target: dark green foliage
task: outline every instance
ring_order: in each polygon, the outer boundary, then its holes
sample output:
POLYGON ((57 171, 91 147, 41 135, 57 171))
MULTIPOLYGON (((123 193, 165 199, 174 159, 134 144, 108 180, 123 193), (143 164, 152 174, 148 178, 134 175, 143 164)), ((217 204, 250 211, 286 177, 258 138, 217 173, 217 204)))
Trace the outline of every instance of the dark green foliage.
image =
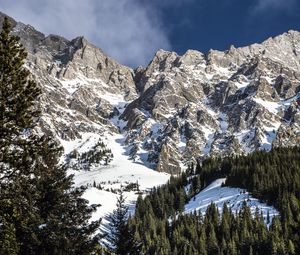
POLYGON ((138 254, 138 247, 134 240, 134 223, 129 220, 132 224, 131 228, 127 222, 128 214, 128 208, 125 204, 125 199, 122 193, 121 193, 117 201, 117 208, 113 212, 108 218, 110 223, 108 232, 106 238, 108 242, 107 249, 111 252, 115 254, 122 255, 127 255, 128 253, 133 254, 138 254))
POLYGON ((139 186, 138 182, 134 183, 130 183, 124 187, 123 191, 126 192, 134 191, 139 192, 139 186))
POLYGON ((67 176, 65 168, 59 165, 60 150, 51 137, 38 137, 33 131, 39 112, 36 108, 35 100, 41 91, 29 77, 29 73, 23 66, 26 55, 24 48, 20 45, 18 38, 10 35, 10 26, 6 18, 0 36, 0 111, 1 115, 0 124, 0 254, 34 255, 39 254, 56 255, 91 254, 98 243, 98 237, 93 235, 99 226, 99 222, 89 223, 90 216, 97 206, 88 206, 87 201, 81 198, 84 189, 72 189, 72 176, 67 176))
POLYGON ((295 254, 295 245, 293 241, 285 238, 281 226, 280 220, 275 217, 269 230, 263 219, 258 213, 255 217, 251 216, 249 208, 245 205, 237 216, 227 209, 220 215, 216 211, 214 203, 208 207, 204 218, 197 213, 185 215, 180 215, 175 219, 174 217, 168 225, 167 220, 159 220, 149 213, 146 214, 141 223, 137 217, 135 221, 136 232, 135 236, 142 244, 142 251, 146 254, 222 254, 240 254, 244 255, 257 254, 265 255, 266 254, 295 254))
POLYGON ((101 164, 108 165, 111 161, 113 157, 112 151, 106 147, 106 145, 100 140, 88 151, 80 154, 77 150, 72 151, 68 156, 68 165, 74 169, 77 169, 90 170, 90 167, 94 164, 101 164))
POLYGON ((187 173, 176 178, 172 177, 169 183, 153 190, 148 197, 137 199, 136 212, 134 219, 135 225, 135 237, 142 245, 142 253, 147 254, 182 254, 240 254, 244 255, 257 254, 299 254, 300 214, 299 192, 300 188, 300 147, 293 148, 276 148, 269 152, 255 152, 247 156, 233 157, 223 159, 215 158, 210 158, 198 163, 194 170, 189 168, 187 173), (275 206, 282 213, 280 218, 274 217, 269 229, 258 210, 253 217, 249 208, 245 205, 239 213, 233 212, 225 204, 221 213, 217 209, 213 203, 207 210, 204 218, 200 213, 185 215, 180 214, 183 208, 181 202, 184 193, 185 200, 190 199, 214 180, 222 177, 227 177, 227 185, 248 189, 264 201, 275 206), (191 184, 187 196, 184 192, 184 188, 187 184, 191 184))
POLYGON ((7 18, 5 18, 0 36, 0 77, 1 91, 0 110, 1 114, 0 125, 1 135, 9 142, 25 129, 31 127, 33 123, 33 118, 38 116, 38 111, 33 108, 35 104, 34 99, 40 94, 40 90, 33 80, 28 79, 29 71, 23 67, 24 61, 27 56, 27 54, 24 48, 19 42, 19 38, 15 36, 11 36, 10 33, 11 28, 7 18))
POLYGON ((162 186, 158 188, 154 188, 149 195, 145 198, 144 205, 139 206, 139 201, 143 201, 138 198, 137 204, 136 215, 142 216, 144 214, 149 210, 153 211, 154 215, 159 218, 164 218, 167 216, 169 217, 174 215, 174 213, 182 211, 184 206, 187 201, 187 197, 184 190, 184 186, 188 184, 188 181, 185 173, 184 172, 180 178, 171 177, 167 184, 162 186))
POLYGON ((99 141, 92 149, 87 152, 83 153, 79 158, 80 163, 86 165, 87 170, 92 164, 99 163, 103 160, 106 165, 112 160, 113 156, 113 155, 110 149, 107 149, 105 145, 102 141, 99 141))
POLYGON ((19 42, 19 38, 10 35, 10 25, 8 19, 5 17, 0 37, 0 112, 1 116, 0 121, 0 226, 1 252, 11 254, 20 254, 22 245, 19 236, 30 245, 36 242, 36 237, 31 234, 31 228, 35 227, 37 214, 32 211, 34 194, 29 180, 33 170, 34 157, 37 153, 35 146, 36 143, 28 129, 33 126, 35 119, 38 115, 35 105, 34 99, 38 96, 40 91, 37 85, 32 81, 28 79, 29 73, 23 66, 27 54, 22 46, 19 42), (24 240, 28 237, 29 240, 24 240))
POLYGON ((98 241, 98 236, 92 237, 99 226, 100 222, 94 222, 91 224, 87 224, 90 218, 92 213, 96 210, 96 206, 88 206, 88 201, 81 197, 85 188, 76 189, 72 188, 73 180, 73 176, 67 176, 65 167, 59 166, 59 157, 61 150, 50 138, 40 140, 39 146, 41 154, 44 155, 42 159, 36 162, 37 165, 35 174, 39 177, 34 179, 34 186, 39 191, 35 207, 38 208, 38 212, 42 222, 37 230, 36 235, 40 241, 38 248, 39 254, 50 254, 49 251, 53 254, 91 254, 98 241))
POLYGON ((1 174, 0 178, 3 179, 13 174, 19 166, 22 166, 25 160, 31 160, 24 153, 24 147, 31 146, 19 135, 22 133, 26 134, 26 130, 34 125, 34 119, 38 116, 39 112, 35 107, 35 100, 41 91, 34 81, 28 79, 29 71, 23 67, 24 61, 27 55, 27 54, 24 48, 19 42, 19 38, 15 36, 10 36, 10 25, 8 19, 5 17, 2 30, 0 36, 0 115, 0 150, 1 174))

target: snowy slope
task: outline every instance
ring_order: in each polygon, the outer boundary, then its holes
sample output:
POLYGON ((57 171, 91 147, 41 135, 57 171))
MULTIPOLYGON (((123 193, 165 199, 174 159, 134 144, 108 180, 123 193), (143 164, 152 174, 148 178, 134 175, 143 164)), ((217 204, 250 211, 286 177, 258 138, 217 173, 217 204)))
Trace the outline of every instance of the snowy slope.
POLYGON ((223 178, 222 179, 218 179, 213 182, 207 187, 194 197, 196 199, 191 199, 185 207, 185 213, 190 213, 194 211, 200 211, 204 213, 209 205, 213 202, 221 213, 223 206, 225 202, 231 208, 233 212, 238 211, 242 206, 245 200, 250 207, 251 211, 254 215, 257 207, 262 213, 266 220, 268 212, 271 220, 273 216, 279 215, 279 212, 273 207, 261 202, 257 199, 253 197, 246 190, 238 188, 221 187, 222 183, 227 179, 223 178))
MULTIPOLYGON (((88 152, 101 140, 111 149, 114 156, 112 162, 105 166, 105 162, 91 166, 90 171, 69 169, 69 173, 74 174, 75 186, 88 186, 84 196, 92 204, 102 204, 92 218, 104 217, 115 209, 118 190, 137 182, 143 195, 152 187, 166 183, 170 175, 153 170, 178 173, 185 168, 184 164, 203 156, 215 155, 219 156, 246 153, 259 149, 269 150, 274 146, 288 146, 297 145, 300 140, 300 58, 300 36, 299 32, 291 31, 262 43, 240 48, 231 47, 228 51, 221 52, 212 50, 207 54, 190 50, 180 57, 176 53, 159 50, 148 66, 135 71, 118 63, 82 37, 69 41, 61 37, 52 35, 46 37, 31 27, 18 23, 14 33, 20 36, 28 47, 29 54, 26 66, 43 90, 40 107, 43 111, 39 128, 44 132, 52 132, 66 150, 62 162, 75 150, 80 153, 88 152), (95 182, 101 189, 92 186, 95 182)), ((276 215, 278 211, 254 199, 246 190, 221 187, 222 179, 215 181, 186 205, 186 213, 196 210, 204 211, 213 200, 220 209, 225 201, 236 211, 245 199, 254 211, 257 205, 265 214, 276 215)), ((124 194, 132 212, 137 196, 136 191, 131 191, 124 194)))
POLYGON ((112 162, 107 166, 100 166, 90 171, 74 171, 73 173, 75 176, 75 186, 79 186, 84 185, 91 184, 95 181, 96 183, 105 182, 104 187, 112 187, 111 183, 117 182, 120 184, 116 186, 118 186, 127 182, 132 183, 138 182, 141 190, 146 190, 154 186, 163 184, 167 182, 169 175, 165 173, 160 173, 151 169, 144 165, 138 162, 134 162, 128 158, 129 156, 125 146, 124 148, 124 136, 121 134, 110 134, 106 133, 103 139, 107 146, 111 149, 114 156, 112 162))
MULTIPOLYGON (((109 231, 108 227, 109 223, 108 217, 116 207, 117 200, 119 195, 108 191, 102 190, 93 187, 89 187, 86 191, 82 197, 88 200, 89 200, 89 204, 96 204, 100 205, 97 210, 92 216, 91 221, 99 220, 100 218, 102 219, 100 228, 100 232, 104 234, 108 232, 109 231)), ((129 214, 132 215, 134 210, 135 202, 137 198, 137 194, 133 192, 124 192, 124 194, 123 194, 126 199, 127 204, 129 207, 129 214)))
MULTIPOLYGON (((84 195, 84 197, 92 204, 101 204, 97 211, 93 216, 94 220, 101 217, 105 218, 110 213, 115 209, 116 202, 118 197, 117 190, 122 189, 127 185, 131 183, 138 183, 140 191, 144 194, 150 189, 156 186, 164 184, 168 181, 170 175, 158 172, 144 165, 139 162, 135 162, 129 159, 128 153, 124 144, 124 134, 106 133, 102 135, 102 139, 112 151, 114 156, 112 162, 106 166, 100 166, 92 168, 90 171, 81 171, 69 170, 69 174, 74 174, 74 178, 75 186, 88 186, 88 188, 84 195), (94 182, 101 185, 102 190, 92 187, 94 182)), ((134 190, 130 192, 123 192, 127 202, 130 208, 130 212, 134 210, 134 205, 138 195, 134 190)), ((88 139, 91 143, 95 140, 92 134, 88 134, 92 137, 88 139)), ((95 134, 93 135, 98 138, 99 135, 95 134)), ((106 222, 104 218, 104 224, 106 222)))

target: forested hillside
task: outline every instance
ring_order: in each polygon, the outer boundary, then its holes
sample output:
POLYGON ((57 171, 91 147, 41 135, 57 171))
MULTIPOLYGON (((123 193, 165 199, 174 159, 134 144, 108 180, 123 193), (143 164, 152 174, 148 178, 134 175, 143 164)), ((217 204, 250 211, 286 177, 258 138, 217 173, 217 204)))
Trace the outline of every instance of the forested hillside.
POLYGON ((142 254, 260 254, 299 254, 300 216, 300 177, 300 147, 292 148, 275 148, 268 152, 255 152, 247 156, 229 157, 222 159, 209 158, 195 167, 190 167, 188 171, 177 178, 172 178, 168 184, 152 191, 145 199, 139 198, 137 203, 135 216, 128 222, 135 232, 135 237, 141 245, 142 254), (182 214, 185 203, 214 180, 223 177, 227 177, 226 185, 245 188, 264 201, 275 206, 280 211, 280 217, 274 217, 269 228, 258 210, 252 217, 249 209, 245 204, 241 212, 232 212, 225 203, 223 211, 219 212, 213 204, 207 210, 204 217, 199 211, 188 215, 182 214), (185 187, 190 186, 189 192, 185 194, 185 187))

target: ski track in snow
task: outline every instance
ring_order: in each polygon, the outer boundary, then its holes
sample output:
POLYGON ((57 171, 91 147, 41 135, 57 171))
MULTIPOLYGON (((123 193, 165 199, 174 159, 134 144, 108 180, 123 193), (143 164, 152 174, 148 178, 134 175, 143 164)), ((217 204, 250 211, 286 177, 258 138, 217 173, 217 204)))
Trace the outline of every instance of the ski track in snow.
POLYGON ((258 207, 264 218, 266 221, 268 212, 271 221, 274 216, 279 215, 279 212, 273 207, 261 202, 257 199, 252 197, 245 189, 226 187, 221 187, 222 183, 225 183, 226 178, 222 178, 216 180, 203 190, 199 193, 186 204, 184 211, 186 213, 191 213, 195 211, 200 211, 204 213, 209 205, 213 202, 221 213, 224 203, 227 203, 228 207, 234 212, 239 211, 243 205, 244 201, 246 201, 247 205, 250 206, 251 212, 253 215, 258 207))

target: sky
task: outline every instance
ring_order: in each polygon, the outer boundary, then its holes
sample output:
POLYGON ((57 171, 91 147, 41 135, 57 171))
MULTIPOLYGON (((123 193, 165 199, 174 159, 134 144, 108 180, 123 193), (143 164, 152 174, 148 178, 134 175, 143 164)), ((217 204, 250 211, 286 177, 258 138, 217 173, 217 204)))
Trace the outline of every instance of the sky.
POLYGON ((226 50, 232 45, 239 47, 262 41, 268 38, 278 35, 291 29, 300 31, 300 0, 12 0, 0 0, 0 10, 17 20, 33 26, 45 34, 57 34, 72 39, 78 36, 84 36, 91 42, 121 63, 132 67, 143 66, 147 65, 158 49, 162 49, 176 52, 180 55, 184 54, 188 49, 194 49, 206 53, 209 49, 226 50))

